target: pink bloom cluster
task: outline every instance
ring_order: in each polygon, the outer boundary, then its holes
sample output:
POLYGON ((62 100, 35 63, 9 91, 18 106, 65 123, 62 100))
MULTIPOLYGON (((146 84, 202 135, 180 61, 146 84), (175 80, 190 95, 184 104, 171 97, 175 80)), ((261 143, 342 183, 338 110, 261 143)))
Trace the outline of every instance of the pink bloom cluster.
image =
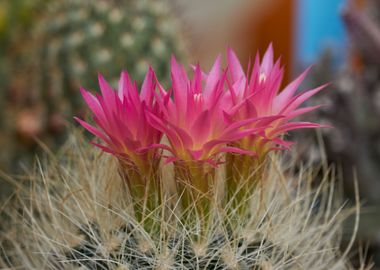
POLYGON ((146 112, 149 110, 152 114, 160 116, 160 109, 154 98, 156 85, 156 78, 153 70, 149 69, 139 93, 136 83, 132 82, 127 72, 122 72, 119 82, 118 91, 114 91, 108 83, 104 79, 102 75, 99 75, 99 83, 102 95, 93 95, 84 89, 81 89, 82 96, 93 113, 93 119, 98 127, 95 127, 80 119, 75 118, 81 125, 94 135, 102 140, 104 144, 92 143, 104 151, 112 154, 125 161, 131 162, 143 171, 148 166, 152 155, 146 148, 159 142, 162 136, 161 132, 153 128, 148 122, 148 116, 146 112))
POLYGON ((310 68, 305 71, 297 78, 280 91, 280 87, 282 82, 284 72, 279 59, 274 63, 273 49, 271 44, 260 62, 260 56, 256 56, 251 72, 247 76, 244 72, 235 53, 229 49, 227 53, 227 57, 231 82, 228 88, 229 92, 226 96, 226 118, 230 123, 238 120, 255 118, 259 120, 252 125, 245 126, 244 128, 261 127, 265 127, 262 131, 250 134, 236 144, 242 149, 254 151, 260 156, 264 156, 269 151, 275 149, 286 149, 293 143, 283 140, 282 135, 288 131, 303 128, 316 128, 324 126, 315 123, 305 122, 289 122, 298 116, 311 111, 321 106, 300 107, 305 101, 326 87, 325 85, 300 93, 296 93, 303 80, 304 80, 310 68))
POLYGON ((77 118, 82 126, 104 142, 96 146, 121 158, 132 162, 140 168, 151 159, 159 157, 159 148, 168 151, 167 161, 188 161, 207 162, 216 167, 220 161, 220 153, 224 152, 264 156, 269 150, 288 148, 291 143, 284 140, 282 135, 292 129, 322 127, 316 123, 292 121, 295 117, 317 108, 319 106, 299 108, 305 101, 325 87, 323 86, 297 94, 297 90, 307 74, 308 69, 283 89, 280 89, 283 76, 283 68, 279 60, 274 63, 272 46, 269 46, 262 60, 257 55, 252 66, 246 74, 234 52, 228 48, 227 57, 228 67, 222 71, 220 55, 208 73, 203 72, 199 66, 194 67, 192 79, 188 77, 184 67, 172 57, 171 66, 172 85, 168 90, 164 89, 157 80, 153 70, 149 69, 139 94, 136 83, 132 83, 127 73, 122 73, 118 91, 114 91, 99 75, 101 95, 93 95, 82 88, 82 95, 92 112, 97 128, 77 118), (164 134, 167 138, 168 144, 160 143, 164 134))

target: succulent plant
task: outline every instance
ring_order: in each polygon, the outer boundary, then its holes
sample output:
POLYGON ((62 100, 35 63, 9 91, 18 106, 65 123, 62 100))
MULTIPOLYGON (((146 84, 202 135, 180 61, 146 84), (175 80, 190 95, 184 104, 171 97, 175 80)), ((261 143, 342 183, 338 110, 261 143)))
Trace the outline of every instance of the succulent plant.
POLYGON ((67 83, 67 87, 77 90, 79 85, 93 90, 96 86, 92 79, 99 71, 107 77, 117 81, 121 69, 128 69, 134 79, 141 83, 150 63, 157 71, 157 76, 161 79, 169 79, 167 60, 172 54, 180 56, 184 51, 183 45, 175 25, 175 21, 169 19, 168 11, 164 1, 120 1, 116 2, 100 0, 96 1, 82 0, 78 1, 64 1, 52 4, 46 18, 41 21, 38 38, 40 43, 41 63, 41 70, 50 72, 41 74, 43 76, 52 76, 48 82, 42 83, 58 92, 64 87, 63 83, 67 83))
MULTIPOLYGON (((2 0, 0 3, 0 87, 0 111, 2 115, 0 122, 0 145, 3 150, 0 154, 0 170, 6 170, 13 167, 14 163, 13 155, 17 152, 22 152, 20 148, 14 147, 17 142, 14 130, 15 117, 13 113, 13 109, 19 93, 15 93, 15 88, 20 85, 20 81, 10 79, 21 72, 20 68, 25 62, 21 52, 31 45, 29 41, 26 46, 26 42, 19 42, 20 39, 31 41, 30 36, 28 34, 30 29, 36 20, 41 10, 49 1, 31 0, 18 0, 10 1, 2 0), (16 83, 10 86, 12 81, 16 83)), ((24 76, 26 72, 24 69, 24 76)))
POLYGON ((274 61, 271 45, 261 61, 258 55, 250 74, 246 75, 233 51, 228 49, 228 66, 223 73, 219 56, 209 73, 203 72, 198 64, 194 69, 194 77, 189 79, 184 67, 173 58, 171 67, 172 87, 167 92, 150 68, 139 91, 127 72, 122 73, 116 92, 99 74, 101 94, 95 95, 82 88, 82 95, 92 112, 94 125, 77 117, 78 122, 101 141, 92 141, 105 155, 82 144, 81 136, 75 134, 61 160, 51 156, 47 167, 39 166, 38 174, 32 175, 26 189, 21 184, 14 203, 1 212, 8 220, 1 238, 3 265, 10 268, 87 269, 242 269, 352 269, 347 260, 348 251, 340 253, 338 248, 340 225, 346 214, 333 199, 334 188, 328 184, 329 175, 325 173, 325 181, 315 191, 312 187, 312 172, 293 173, 294 164, 284 162, 274 151, 288 149, 292 143, 284 140, 285 132, 295 129, 324 127, 315 123, 293 121, 294 118, 318 107, 299 108, 301 104, 323 88, 319 87, 299 94, 295 93, 308 71, 303 73, 283 90, 279 92, 283 71, 279 61, 274 61))
POLYGON ((2 0, 0 3, 0 44, 2 45, 9 42, 15 37, 14 32, 21 30, 25 30, 35 18, 44 2, 48 3, 51 1, 31 0, 20 0, 8 1, 2 0))
POLYGON ((97 85, 92 79, 100 71, 114 82, 119 76, 121 70, 128 69, 134 79, 141 83, 143 76, 148 69, 148 63, 154 67, 158 76, 164 83, 169 77, 167 62, 171 54, 185 58, 185 49, 176 24, 163 1, 131 1, 85 0, 71 1, 59 0, 48 3, 37 21, 33 23, 32 33, 24 40, 20 38, 14 41, 14 45, 28 44, 15 52, 7 70, 11 70, 6 77, 11 80, 5 87, 5 104, 1 108, 6 108, 11 120, 2 122, 2 133, 8 133, 2 147, 6 155, 5 168, 11 166, 19 168, 20 159, 31 161, 38 148, 35 137, 53 149, 65 140, 66 121, 71 121, 73 115, 84 115, 83 104, 79 91, 80 86, 93 90, 97 85))
MULTIPOLYGON (((350 211, 341 209, 333 185, 334 179, 326 174, 326 181, 317 189, 312 188, 312 172, 306 169, 298 174, 292 174, 293 165, 273 155, 265 178, 261 179, 263 184, 255 189, 250 198, 249 210, 242 216, 230 210, 228 204, 223 208, 217 207, 212 209, 206 232, 200 237, 198 223, 202 223, 201 216, 197 216, 192 224, 181 223, 181 210, 174 207, 180 203, 176 199, 169 196, 153 210, 148 210, 145 217, 153 218, 160 227, 144 226, 133 213, 130 202, 131 198, 126 183, 118 172, 119 165, 111 156, 102 154, 86 144, 78 133, 71 137, 60 157, 49 156, 49 161, 43 164, 30 177, 26 187, 19 186, 17 196, 4 207, 1 239, 0 266, 9 269, 179 269, 241 270, 252 269, 352 269, 346 256, 339 251, 341 223, 350 211)), ((168 165, 164 171, 165 189, 171 189, 173 168, 168 165)), ((223 184, 223 173, 216 180, 223 184)), ((216 194, 214 200, 219 201, 216 194)))

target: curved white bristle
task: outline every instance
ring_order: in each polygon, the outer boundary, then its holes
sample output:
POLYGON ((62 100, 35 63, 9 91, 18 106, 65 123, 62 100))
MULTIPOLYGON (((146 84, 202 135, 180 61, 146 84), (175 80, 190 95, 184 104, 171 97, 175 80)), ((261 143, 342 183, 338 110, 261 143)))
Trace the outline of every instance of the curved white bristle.
MULTIPOLYGON (((234 212, 220 207, 213 209, 213 216, 205 235, 196 240, 192 237, 196 232, 196 228, 182 225, 178 210, 173 207, 177 202, 169 196, 151 217, 160 225, 148 231, 134 219, 127 188, 117 172, 117 163, 112 157, 100 153, 82 141, 81 136, 76 135, 69 143, 61 158, 51 156, 45 165, 38 163, 36 173, 30 176, 28 186, 20 188, 3 212, 7 225, 1 234, 0 269, 54 269, 111 269, 205 269, 211 267, 228 270, 234 269, 243 270, 258 267, 262 269, 353 269, 348 261, 347 254, 342 254, 339 250, 342 222, 353 210, 342 207, 337 199, 331 172, 326 172, 323 182, 313 189, 313 171, 301 168, 297 174, 292 173, 294 165, 283 162, 273 155, 268 173, 249 198, 251 209, 237 221, 234 212)), ((173 184, 172 179, 164 180, 163 186, 173 184)), ((223 184, 224 178, 221 172, 217 182, 223 184)), ((171 177, 172 173, 165 171, 164 175, 171 177)))

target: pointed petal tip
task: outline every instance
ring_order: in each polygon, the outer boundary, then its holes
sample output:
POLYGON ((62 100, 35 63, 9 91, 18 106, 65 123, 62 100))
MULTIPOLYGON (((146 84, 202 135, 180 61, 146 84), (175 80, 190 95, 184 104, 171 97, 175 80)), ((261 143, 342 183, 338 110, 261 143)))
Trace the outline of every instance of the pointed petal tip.
POLYGON ((227 57, 229 58, 233 58, 238 59, 237 55, 235 51, 232 47, 227 47, 227 57))
POLYGON ((318 128, 330 128, 328 129, 333 128, 335 127, 333 125, 325 124, 319 124, 318 128))
POLYGON ((178 63, 176 58, 174 54, 171 54, 171 56, 170 61, 171 65, 177 65, 177 63, 178 63))
POLYGON ((234 55, 234 50, 233 49, 229 44, 226 49, 227 55, 232 54, 233 53, 234 55))
POLYGON ((105 80, 104 76, 101 72, 97 72, 98 79, 99 81, 104 80, 105 80))
POLYGON ((87 123, 87 122, 83 120, 78 117, 74 116, 73 119, 81 125, 84 126, 89 123, 87 123))
POLYGON ((80 87, 80 91, 83 97, 84 96, 88 94, 88 92, 84 87, 80 87))
POLYGON ((257 153, 253 152, 255 151, 247 150, 237 147, 233 147, 227 146, 226 147, 222 147, 220 150, 220 152, 231 153, 246 155, 253 156, 257 156, 257 153))
POLYGON ((152 65, 150 64, 149 63, 147 74, 150 74, 154 76, 155 78, 155 71, 152 65))
POLYGON ((272 53, 274 49, 273 42, 274 41, 271 41, 268 46, 267 49, 267 51, 272 51, 272 53))
POLYGON ((214 65, 220 65, 221 61, 221 57, 222 57, 220 53, 216 56, 215 62, 214 60, 214 65))
POLYGON ((333 82, 328 82, 326 83, 321 86, 322 88, 323 89, 329 87, 333 85, 333 82))
POLYGON ((123 79, 124 78, 128 77, 129 79, 129 72, 126 70, 122 70, 120 75, 123 79))

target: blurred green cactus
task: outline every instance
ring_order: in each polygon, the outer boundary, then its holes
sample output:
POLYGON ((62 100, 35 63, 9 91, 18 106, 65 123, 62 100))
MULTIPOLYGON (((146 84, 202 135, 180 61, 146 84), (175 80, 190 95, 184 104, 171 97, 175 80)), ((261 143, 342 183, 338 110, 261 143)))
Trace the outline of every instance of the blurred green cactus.
MULTIPOLYGON (((109 78, 118 79, 120 70, 124 68, 129 70, 131 77, 141 81, 148 67, 148 62, 157 70, 157 74, 160 79, 168 78, 168 71, 167 62, 171 54, 181 55, 183 50, 182 42, 177 36, 174 22, 168 18, 164 2, 158 1, 121 1, 117 4, 104 0, 97 1, 79 0, 80 1, 60 2, 52 4, 47 15, 40 23, 37 32, 37 38, 39 44, 41 76, 50 77, 46 84, 56 92, 67 84, 67 88, 78 88, 80 82, 87 88, 97 87, 92 79, 99 71, 109 78)), ((45 82, 43 77, 41 84, 45 82)))
POLYGON ((31 33, 19 33, 9 48, 7 64, 3 69, 2 75, 10 82, 3 86, 6 90, 1 113, 10 117, 1 123, 0 145, 4 150, 0 166, 7 170, 12 166, 14 170, 22 160, 31 161, 37 148, 35 137, 53 148, 63 142, 66 136, 66 121, 70 122, 74 115, 83 115, 82 100, 79 91, 80 86, 90 89, 96 89, 93 79, 99 71, 116 86, 120 70, 127 69, 133 78, 140 84, 149 62, 156 71, 158 78, 164 82, 169 78, 168 62, 172 53, 183 60, 185 56, 185 47, 174 18, 170 14, 168 7, 163 1, 141 0, 126 1, 92 0, 69 1, 62 0, 49 3, 40 15, 37 21, 33 21, 31 33))
POLYGON ((19 30, 28 28, 43 5, 45 3, 49 3, 50 0, 45 1, 39 0, 11 0, 13 1, 5 0, 0 0, 0 38, 2 42, 6 42, 12 37, 14 32, 19 30))

